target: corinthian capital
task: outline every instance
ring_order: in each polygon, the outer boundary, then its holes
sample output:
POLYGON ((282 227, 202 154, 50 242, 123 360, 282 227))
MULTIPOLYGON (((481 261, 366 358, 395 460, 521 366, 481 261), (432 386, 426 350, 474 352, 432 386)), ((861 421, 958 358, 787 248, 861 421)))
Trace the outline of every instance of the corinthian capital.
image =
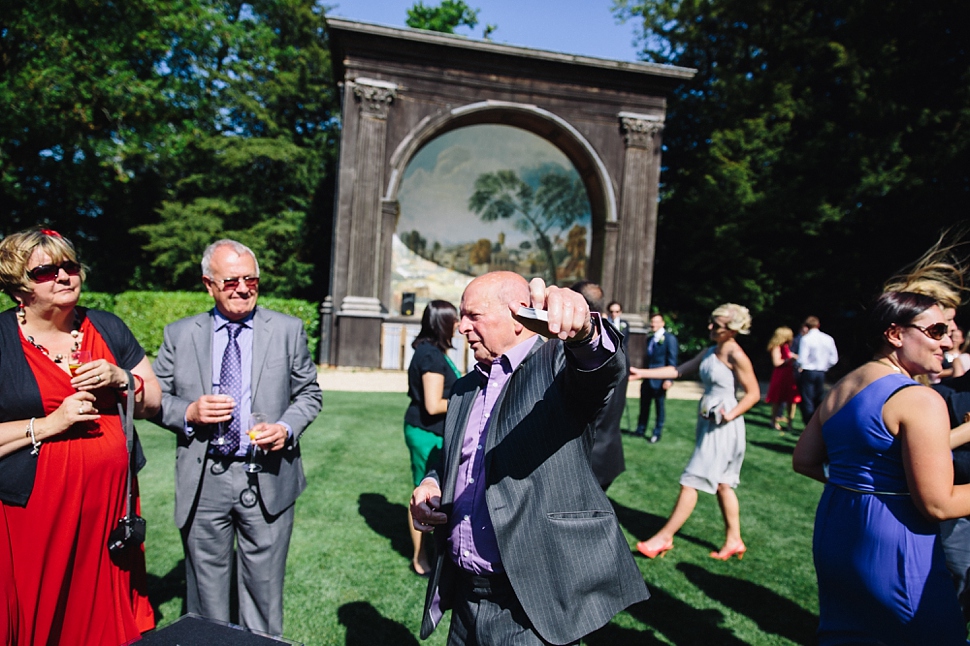
POLYGON ((353 93, 361 101, 361 115, 382 119, 386 119, 388 115, 388 109, 390 104, 396 96, 397 87, 395 84, 377 80, 358 77, 353 82, 353 93))
POLYGON ((649 149, 653 138, 662 131, 664 122, 662 118, 657 116, 622 112, 619 115, 624 133, 626 147, 644 148, 649 149))

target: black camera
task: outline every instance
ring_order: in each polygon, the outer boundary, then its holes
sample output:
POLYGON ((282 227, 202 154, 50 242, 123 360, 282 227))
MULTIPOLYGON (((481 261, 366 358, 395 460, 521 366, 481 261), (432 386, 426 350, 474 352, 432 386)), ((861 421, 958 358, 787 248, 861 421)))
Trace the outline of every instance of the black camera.
POLYGON ((146 523, 145 519, 137 515, 133 517, 127 515, 118 521, 116 528, 109 534, 108 541, 108 548, 110 553, 119 553, 129 546, 137 546, 144 542, 146 534, 146 523))

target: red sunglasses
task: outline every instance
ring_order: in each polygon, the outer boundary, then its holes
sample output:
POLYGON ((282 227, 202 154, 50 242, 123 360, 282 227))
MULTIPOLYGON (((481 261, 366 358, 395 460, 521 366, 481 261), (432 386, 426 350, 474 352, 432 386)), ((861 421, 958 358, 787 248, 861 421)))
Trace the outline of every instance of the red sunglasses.
POLYGON ((56 264, 48 264, 40 265, 29 270, 26 273, 29 278, 36 283, 42 283, 56 280, 59 275, 59 271, 63 269, 68 276, 78 276, 81 272, 81 265, 74 261, 64 261, 58 265, 56 264))
POLYGON ((209 281, 220 287, 222 291, 235 291, 241 282, 245 283, 247 289, 252 290, 258 289, 259 281, 259 276, 246 276, 242 277, 232 277, 224 279, 214 279, 206 277, 209 281))

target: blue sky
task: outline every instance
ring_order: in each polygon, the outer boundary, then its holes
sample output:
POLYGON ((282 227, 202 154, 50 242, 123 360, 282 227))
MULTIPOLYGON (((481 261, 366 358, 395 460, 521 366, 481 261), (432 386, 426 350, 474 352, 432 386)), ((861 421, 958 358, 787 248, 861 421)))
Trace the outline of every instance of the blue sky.
MULTIPOLYGON (((466 4, 478 10, 479 23, 473 31, 462 27, 455 33, 480 39, 485 24, 495 24, 499 28, 491 34, 491 41, 560 52, 627 61, 637 61, 637 49, 633 44, 635 29, 633 21, 618 25, 611 12, 612 0, 466 0, 466 4)), ((327 0, 326 5, 333 7, 327 14, 348 19, 401 27, 405 27, 406 10, 415 4, 415 0, 327 0)), ((441 0, 423 0, 426 6, 437 6, 441 0)))

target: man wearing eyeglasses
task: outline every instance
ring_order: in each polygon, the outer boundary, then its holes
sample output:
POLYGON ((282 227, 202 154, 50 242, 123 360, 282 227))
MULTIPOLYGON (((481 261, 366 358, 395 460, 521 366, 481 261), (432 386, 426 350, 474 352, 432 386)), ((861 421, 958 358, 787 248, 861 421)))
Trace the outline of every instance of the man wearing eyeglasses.
POLYGON ((796 380, 802 398, 801 409, 803 422, 807 424, 823 399, 825 374, 838 362, 838 352, 833 338, 820 330, 820 322, 817 316, 808 316, 803 323, 803 328, 808 329, 801 337, 798 347, 797 371, 796 380))
POLYGON ((321 410, 322 396, 301 319, 258 307, 259 269, 254 253, 247 247, 233 240, 218 240, 205 250, 202 260, 202 282, 216 305, 212 310, 177 321, 165 327, 163 343, 154 365, 163 391, 161 423, 175 433, 177 439, 175 521, 181 532, 185 554, 187 611, 220 621, 230 621, 230 586, 234 542, 238 584, 238 623, 272 635, 282 635, 284 570, 293 521, 295 500, 306 487, 298 441, 301 435, 321 410), (266 420, 256 423, 255 414, 263 414, 266 420))

